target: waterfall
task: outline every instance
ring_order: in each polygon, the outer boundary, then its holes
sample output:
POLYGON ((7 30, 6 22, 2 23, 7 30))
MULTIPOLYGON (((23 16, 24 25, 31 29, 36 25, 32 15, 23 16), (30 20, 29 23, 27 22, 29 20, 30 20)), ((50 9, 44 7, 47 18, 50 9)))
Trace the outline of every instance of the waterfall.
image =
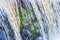
MULTIPOLYGON (((60 15, 59 17, 60 13, 59 11, 60 9, 59 5, 60 7, 59 3, 60 1, 56 0, 51 1, 53 0, 20 0, 20 4, 22 1, 21 7, 25 8, 22 6, 26 6, 28 10, 29 8, 30 12, 32 12, 32 14, 34 13, 35 14, 40 26, 42 32, 41 33, 43 36, 43 40, 55 40, 56 36, 58 36, 56 35, 60 33, 59 30, 60 25, 59 27, 60 23, 59 24, 60 19, 60 15)), ((60 40, 58 39, 56 39, 56 40, 60 40)), ((59 38, 59 36, 57 37, 59 38)), ((39 40, 41 40, 40 38, 39 40)), ((30 13, 30 14, 31 14, 31 13, 30 13)))
POLYGON ((0 0, 0 40, 59 40, 60 38, 60 1, 58 0, 0 0))
POLYGON ((0 0, 0 30, 1 34, 0 32, 1 36, 0 34, 0 40, 21 40, 21 39, 19 28, 18 21, 16 17, 16 13, 14 7, 14 6, 11 0, 0 0), (5 38, 4 36, 5 34, 5 38))

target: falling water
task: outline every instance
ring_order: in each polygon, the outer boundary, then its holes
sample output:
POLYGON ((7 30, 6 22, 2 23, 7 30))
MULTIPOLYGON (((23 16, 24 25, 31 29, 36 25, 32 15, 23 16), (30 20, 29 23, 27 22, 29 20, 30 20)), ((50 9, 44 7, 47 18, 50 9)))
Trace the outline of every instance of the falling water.
MULTIPOLYGON (((42 40, 59 40, 59 39, 56 39, 60 37, 56 35, 60 35, 60 31, 59 31, 60 23, 59 22, 60 22, 60 7, 59 6, 60 6, 60 1, 59 0, 20 0, 20 5, 19 6, 21 8, 21 11, 24 11, 22 10, 22 7, 24 10, 29 10, 31 13, 30 14, 35 14, 36 17, 40 26, 39 27, 41 28, 41 32, 40 32, 43 36, 42 38, 44 38, 42 40), (58 37, 56 38, 56 37, 58 37)), ((41 40, 41 39, 37 39, 37 40, 41 40)), ((36 40, 36 39, 35 40, 36 40)))
POLYGON ((21 37, 19 31, 19 27, 16 16, 16 12, 15 12, 13 4, 11 0, 7 1, 9 0, 0 0, 0 40, 21 40, 21 37))
POLYGON ((59 40, 60 38, 60 1, 58 0, 0 0, 0 40, 59 40))

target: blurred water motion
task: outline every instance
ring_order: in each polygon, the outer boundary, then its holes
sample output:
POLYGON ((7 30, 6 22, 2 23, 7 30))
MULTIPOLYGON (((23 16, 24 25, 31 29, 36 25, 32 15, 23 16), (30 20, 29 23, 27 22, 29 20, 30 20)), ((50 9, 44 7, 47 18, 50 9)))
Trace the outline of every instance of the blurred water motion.
POLYGON ((0 40, 60 40, 60 1, 58 0, 0 0, 0 40))

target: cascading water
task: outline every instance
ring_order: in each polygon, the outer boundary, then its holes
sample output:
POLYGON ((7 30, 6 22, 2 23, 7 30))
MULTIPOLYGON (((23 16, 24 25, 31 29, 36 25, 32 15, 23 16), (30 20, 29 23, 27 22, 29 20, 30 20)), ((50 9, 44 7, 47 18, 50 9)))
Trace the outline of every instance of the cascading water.
POLYGON ((0 0, 0 40, 60 40, 60 1, 58 0, 0 0))
POLYGON ((21 36, 20 36, 18 23, 16 17, 14 7, 11 0, 7 1, 9 0, 0 0, 0 40, 21 40, 21 36), (7 5, 7 3, 8 3, 8 4, 7 5))

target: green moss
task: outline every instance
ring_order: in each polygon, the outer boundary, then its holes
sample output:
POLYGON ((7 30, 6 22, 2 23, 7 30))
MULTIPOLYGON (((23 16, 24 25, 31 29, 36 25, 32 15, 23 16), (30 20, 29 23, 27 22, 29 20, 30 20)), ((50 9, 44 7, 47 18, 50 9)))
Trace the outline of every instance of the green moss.
POLYGON ((31 35, 35 35, 37 32, 38 29, 39 31, 39 27, 35 27, 34 24, 34 22, 36 21, 32 20, 31 16, 32 14, 30 10, 26 10, 22 8, 22 10, 20 7, 18 8, 20 20, 20 33, 22 33, 22 30, 24 27, 26 23, 28 27, 27 27, 29 30, 31 34, 31 35), (34 28, 34 30, 31 30, 32 25, 34 28), (31 21, 31 23, 28 22, 31 21))
POLYGON ((19 13, 20 23, 20 33, 22 31, 23 27, 23 25, 22 20, 23 20, 22 16, 22 12, 20 6, 18 9, 19 13))

